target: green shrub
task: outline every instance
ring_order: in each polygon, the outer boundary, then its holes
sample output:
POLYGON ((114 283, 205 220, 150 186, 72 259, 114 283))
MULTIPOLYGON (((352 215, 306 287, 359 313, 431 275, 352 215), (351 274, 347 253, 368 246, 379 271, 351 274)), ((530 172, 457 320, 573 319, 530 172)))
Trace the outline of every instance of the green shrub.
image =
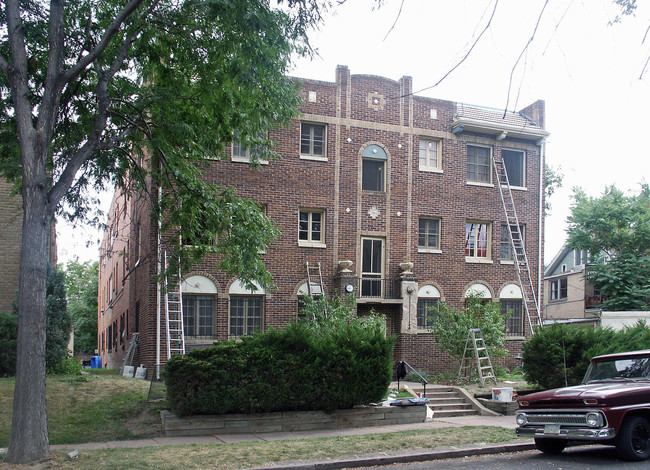
POLYGON ((82 364, 77 360, 73 357, 69 356, 64 359, 64 360, 48 370, 48 374, 53 375, 67 375, 72 376, 81 375, 82 368, 82 364))
POLYGON ((16 347, 17 339, 18 319, 17 315, 10 313, 0 313, 0 377, 11 376, 15 375, 16 363, 16 347))
POLYGON ((164 372, 168 401, 173 412, 179 415, 241 413, 300 410, 331 410, 351 407, 381 400, 390 384, 392 373, 393 338, 386 338, 384 330, 377 323, 364 324, 360 322, 342 323, 335 327, 316 330, 304 322, 297 322, 280 331, 275 329, 243 338, 239 341, 226 341, 204 350, 194 350, 183 356, 175 356, 167 363, 164 372))
POLYGON ((523 346, 524 373, 527 381, 543 388, 554 388, 581 383, 591 358, 598 355, 646 349, 650 349, 650 327, 640 320, 635 326, 616 331, 606 328, 581 328, 569 325, 555 324, 538 330, 523 346))

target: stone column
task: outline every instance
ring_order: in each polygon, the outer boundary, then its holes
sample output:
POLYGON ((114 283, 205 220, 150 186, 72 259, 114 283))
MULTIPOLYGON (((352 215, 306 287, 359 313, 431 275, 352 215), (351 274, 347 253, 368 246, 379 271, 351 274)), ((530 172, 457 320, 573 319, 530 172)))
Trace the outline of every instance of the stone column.
POLYGON ((402 299, 402 316, 400 334, 417 334, 417 310, 418 288, 418 279, 412 272, 413 263, 409 262, 399 263, 402 270, 400 277, 400 295, 402 299))
POLYGON ((338 261, 339 269, 335 278, 335 287, 338 291, 340 296, 344 298, 351 294, 358 298, 358 284, 355 273, 349 269, 353 263, 351 260, 338 261))

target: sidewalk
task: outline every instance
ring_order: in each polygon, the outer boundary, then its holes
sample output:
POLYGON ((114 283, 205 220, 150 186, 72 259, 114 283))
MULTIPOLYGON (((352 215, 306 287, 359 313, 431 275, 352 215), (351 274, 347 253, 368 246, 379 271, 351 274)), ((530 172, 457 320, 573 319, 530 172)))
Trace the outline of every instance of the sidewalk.
POLYGON ((218 434, 206 436, 160 437, 139 440, 117 441, 98 443, 91 443, 56 445, 50 447, 54 450, 81 450, 119 448, 132 448, 156 446, 201 444, 213 444, 243 442, 288 440, 310 438, 376 434, 413 430, 420 430, 468 426, 497 426, 514 429, 516 425, 513 416, 467 416, 428 420, 423 423, 375 427, 353 428, 295 432, 276 432, 241 434, 218 434))

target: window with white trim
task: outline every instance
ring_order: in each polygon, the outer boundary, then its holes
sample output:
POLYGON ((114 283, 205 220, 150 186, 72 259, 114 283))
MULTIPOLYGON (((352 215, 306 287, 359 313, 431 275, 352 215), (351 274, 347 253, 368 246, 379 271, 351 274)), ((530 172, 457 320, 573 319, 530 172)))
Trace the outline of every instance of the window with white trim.
POLYGON ((486 147, 471 145, 467 145, 467 182, 485 183, 488 184, 492 182, 491 177, 491 153, 492 149, 490 147, 486 147))
POLYGON ((301 123, 300 152, 301 156, 322 158, 326 158, 326 127, 324 124, 306 123, 301 123))
POLYGON ((268 164, 268 161, 260 159, 260 154, 259 150, 255 149, 250 149, 244 146, 239 138, 239 131, 235 131, 234 133, 232 145, 232 161, 235 162, 250 163, 251 160, 251 156, 257 157, 258 163, 263 164, 268 164))
POLYGON ((422 251, 433 250, 440 250, 440 219, 436 218, 428 218, 422 217, 419 219, 418 242, 418 250, 422 251))
POLYGON ((440 141, 430 139, 420 138, 419 143, 419 170, 424 171, 437 171, 441 170, 440 147, 441 149, 440 141))
MULTIPOLYGON (((500 259, 503 261, 515 261, 515 258, 511 241, 510 240, 510 232, 507 224, 501 224, 500 245, 500 259)), ((521 235, 521 243, 518 243, 518 240, 514 240, 517 244, 523 246, 524 236, 524 226, 520 224, 519 228, 520 228, 519 234, 521 235)), ((513 230, 516 230, 516 225, 513 225, 513 230)))
POLYGON ((565 277, 550 280, 550 301, 554 301, 563 300, 568 297, 568 279, 569 278, 565 277))
POLYGON ((502 314, 509 315, 506 321, 506 334, 509 336, 524 336, 524 328, 523 307, 521 299, 500 299, 502 314))
POLYGON ((362 190, 367 191, 384 192, 386 187, 386 172, 388 156, 385 150, 380 146, 376 144, 370 144, 362 151, 362 190))
POLYGON ((417 328, 420 330, 428 330, 432 328, 436 319, 436 315, 433 310, 438 306, 441 297, 440 292, 434 285, 424 285, 418 289, 417 314, 417 328))
POLYGON ((490 241, 491 237, 491 223, 475 221, 470 221, 466 223, 465 242, 465 255, 467 260, 487 260, 491 259, 490 241))
POLYGON ((321 210, 303 209, 299 210, 298 237, 299 245, 308 246, 325 246, 325 211, 321 210))
POLYGON ((215 306, 215 295, 205 295, 183 294, 182 298, 183 306, 183 322, 185 337, 202 338, 216 338, 216 315, 214 314, 215 306))
MULTIPOLYGON (((518 150, 502 149, 501 152, 504 165, 510 186, 515 187, 520 187, 522 188, 526 186, 525 177, 525 152, 518 150)), ((505 182, 505 176, 503 176, 502 182, 505 182)))
POLYGON ((264 296, 255 296, 231 295, 230 300, 229 337, 233 338, 250 335, 255 332, 262 330, 264 310, 264 296))

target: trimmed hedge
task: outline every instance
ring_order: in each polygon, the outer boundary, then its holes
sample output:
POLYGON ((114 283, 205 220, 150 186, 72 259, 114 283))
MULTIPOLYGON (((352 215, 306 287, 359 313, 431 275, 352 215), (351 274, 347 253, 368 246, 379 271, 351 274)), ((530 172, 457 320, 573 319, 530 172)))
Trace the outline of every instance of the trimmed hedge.
POLYGON ((641 321, 634 326, 617 331, 607 328, 583 328, 562 324, 554 324, 538 330, 523 346, 524 373, 527 381, 546 389, 575 385, 580 384, 589 365, 590 359, 595 356, 620 352, 650 349, 650 327, 641 321))
POLYGON ((394 338, 386 338, 384 330, 377 326, 370 327, 355 323, 317 332, 301 321, 290 325, 284 330, 271 329, 267 332, 220 343, 210 348, 190 351, 187 355, 172 357, 166 365, 163 375, 166 384, 168 401, 172 411, 178 415, 242 413, 302 410, 319 410, 330 411, 381 401, 390 383, 392 374, 394 338))

